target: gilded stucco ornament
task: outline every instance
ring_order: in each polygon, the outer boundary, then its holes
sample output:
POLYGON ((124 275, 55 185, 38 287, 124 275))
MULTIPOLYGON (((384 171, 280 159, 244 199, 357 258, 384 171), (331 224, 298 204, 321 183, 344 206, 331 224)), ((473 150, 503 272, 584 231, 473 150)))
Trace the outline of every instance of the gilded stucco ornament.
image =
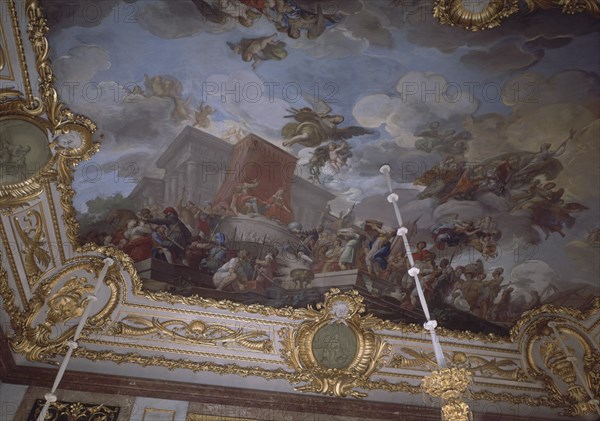
POLYGON ((456 25, 472 31, 476 31, 493 28, 499 26, 504 19, 518 12, 518 0, 490 0, 487 4, 468 2, 468 3, 463 0, 436 0, 433 9, 433 16, 438 19, 440 23, 452 26, 456 25))
POLYGON ((588 328, 581 322, 588 320, 593 316, 597 317, 600 306, 600 299, 596 299, 590 309, 584 312, 578 310, 545 305, 525 315, 513 329, 519 328, 521 333, 519 344, 529 375, 543 384, 547 392, 549 406, 562 407, 566 415, 583 416, 600 412, 599 403, 596 397, 600 395, 600 349, 598 343, 590 336, 597 323, 588 328))
MULTIPOLYGON (((436 0, 433 7, 433 16, 438 19, 439 23, 452 26, 456 25, 468 30, 475 31, 490 29, 500 26, 503 21, 513 15, 519 13, 519 0, 490 0, 486 2, 468 2, 464 0, 436 0)), ((524 0, 528 13, 541 9, 559 8, 565 14, 588 13, 596 18, 600 17, 600 4, 595 0, 524 0)))
POLYGON ((15 229, 22 244, 20 251, 23 255, 23 262, 26 275, 30 286, 34 285, 39 277, 50 265, 52 261, 51 254, 48 249, 48 243, 45 232, 45 222, 41 212, 35 209, 31 209, 26 212, 25 216, 20 219, 19 217, 13 217, 13 222, 15 229))
MULTIPOLYGON (((468 369, 471 373, 476 373, 481 376, 492 377, 498 377, 518 381, 525 381, 527 377, 523 369, 519 366, 519 362, 512 359, 502 359, 491 357, 486 358, 478 355, 468 354, 462 351, 444 352, 446 360, 450 362, 454 367, 468 369)), ((395 368, 416 369, 421 368, 432 369, 438 366, 433 352, 418 351, 412 348, 402 347, 397 354, 393 356, 389 366, 395 368)))
POLYGON ((468 369, 452 367, 432 372, 432 374, 424 378, 421 385, 422 389, 431 396, 442 399, 442 421, 469 421, 473 418, 471 412, 468 406, 463 400, 472 381, 472 375, 468 369))
POLYGON ((586 12, 597 18, 600 17, 600 4, 595 0, 524 0, 529 12, 531 12, 537 9, 543 9, 560 8, 563 13, 569 14, 582 13, 586 12))
POLYGON ((285 361, 300 374, 307 384, 295 387, 298 391, 318 393, 340 397, 350 395, 357 398, 365 397, 367 394, 354 389, 358 387, 363 387, 373 373, 383 366, 385 357, 389 355, 391 348, 374 333, 373 328, 379 321, 370 315, 360 316, 365 310, 362 297, 356 291, 342 292, 335 288, 325 294, 325 303, 302 310, 304 321, 296 329, 286 328, 280 330, 283 348, 282 355, 285 361))
POLYGON ((171 320, 161 321, 154 317, 150 318, 133 315, 129 315, 112 325, 108 332, 112 334, 127 337, 152 336, 198 345, 221 345, 225 347, 231 344, 261 352, 268 353, 273 352, 273 344, 268 334, 263 331, 247 331, 243 328, 233 329, 224 325, 216 324, 209 324, 200 319, 196 319, 188 322, 180 320, 171 320))
MULTIPOLYGON (((26 309, 20 311, 14 302, 14 297, 6 279, 0 279, 0 293, 12 320, 16 320, 11 326, 14 333, 8 337, 13 351, 24 355, 29 361, 47 362, 52 363, 52 359, 64 351, 67 342, 73 335, 76 327, 69 322, 81 316, 87 302, 87 294, 93 290, 92 285, 102 266, 102 260, 89 258, 81 262, 67 266, 43 281, 35 291, 26 309)), ((104 283, 111 293, 97 312, 88 319, 84 332, 88 333, 100 331, 111 321, 110 317, 116 308, 122 297, 123 282, 120 272, 112 270, 106 277, 104 283)))
MULTIPOLYGON (((66 420, 69 421, 86 420, 109 421, 116 421, 121 408, 115 406, 88 404, 76 402, 70 402, 58 401, 51 404, 45 419, 52 421, 66 420)), ((33 413, 36 418, 40 413, 44 402, 41 398, 35 401, 33 413)))
MULTIPOLYGON (((40 170, 28 177, 14 175, 12 182, 0 182, 0 209, 9 210, 16 206, 23 206, 41 194, 44 188, 43 180, 54 182, 61 195, 61 204, 63 208, 63 220, 67 228, 67 237, 73 245, 77 245, 77 231, 78 227, 72 202, 74 192, 72 188, 73 168, 82 160, 87 159, 98 150, 99 145, 90 139, 97 126, 88 118, 74 113, 64 106, 54 85, 54 75, 50 65, 48 39, 44 36, 48 30, 47 22, 38 0, 28 0, 25 5, 28 22, 27 32, 36 58, 35 66, 38 74, 40 98, 30 95, 29 76, 21 38, 16 40, 20 47, 19 62, 26 84, 27 97, 8 100, 0 103, 0 118, 13 120, 18 119, 38 127, 46 140, 44 146, 48 151, 48 159, 44 162, 35 161, 32 166, 40 170), (45 113, 45 118, 40 118, 45 113)), ((18 26, 15 3, 11 0, 8 4, 13 24, 18 26)), ((29 155, 35 145, 28 144, 17 146, 30 149, 29 155)), ((14 165, 10 168, 19 168, 14 165)))

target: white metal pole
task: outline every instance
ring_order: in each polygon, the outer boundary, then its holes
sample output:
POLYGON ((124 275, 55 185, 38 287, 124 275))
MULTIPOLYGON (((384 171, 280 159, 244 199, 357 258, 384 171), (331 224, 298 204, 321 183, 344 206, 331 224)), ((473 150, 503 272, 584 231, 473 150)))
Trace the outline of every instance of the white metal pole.
POLYGON ((389 192, 387 199, 393 206, 398 223, 400 227, 397 231, 397 235, 402 237, 406 253, 410 266, 408 273, 414 279, 421 306, 424 312, 427 322, 423 325, 430 333, 434 352, 437 363, 440 368, 446 368, 445 358, 440 344, 437 338, 435 331, 437 324, 436 320, 431 320, 430 314, 419 278, 419 268, 415 266, 407 236, 408 230, 403 225, 400 211, 397 203, 399 198, 397 194, 393 193, 389 165, 384 165, 380 168, 380 172, 385 176, 386 182, 389 192))
POLYGON ((51 392, 44 395, 46 401, 45 402, 40 413, 37 418, 37 421, 44 421, 48 411, 50 404, 56 402, 57 398, 55 393, 63 376, 72 354, 73 350, 78 347, 77 341, 88 318, 91 310, 91 303, 97 301, 97 297, 96 295, 105 277, 109 267, 115 262, 111 259, 108 258, 104 259, 104 265, 97 279, 93 293, 87 297, 86 306, 78 324, 74 335, 73 340, 67 342, 68 348, 67 352, 61 363, 51 391, 51 392))

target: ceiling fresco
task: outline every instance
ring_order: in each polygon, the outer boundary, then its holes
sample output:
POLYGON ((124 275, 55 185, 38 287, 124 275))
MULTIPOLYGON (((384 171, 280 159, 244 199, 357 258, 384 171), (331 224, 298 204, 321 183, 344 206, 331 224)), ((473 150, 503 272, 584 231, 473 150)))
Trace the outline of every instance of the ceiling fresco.
MULTIPOLYGON (((599 22, 586 14, 568 15, 556 9, 512 16, 498 28, 477 32, 438 24, 431 15, 431 4, 405 2, 345 0, 257 0, 105 1, 66 6, 60 2, 44 2, 49 21, 52 63, 62 100, 73 110, 95 120, 100 152, 76 168, 74 205, 78 213, 81 242, 118 246, 132 258, 147 290, 296 308, 318 302, 329 288, 359 289, 370 312, 393 321, 422 322, 424 318, 413 279, 408 274, 407 252, 415 259, 433 318, 448 328, 504 334, 525 311, 545 303, 585 308, 598 294, 598 263, 600 256, 599 196, 599 22), (379 167, 388 163, 412 249, 406 251, 395 231, 399 228, 379 167)), ((16 155, 9 145, 0 144, 0 153, 16 155)))

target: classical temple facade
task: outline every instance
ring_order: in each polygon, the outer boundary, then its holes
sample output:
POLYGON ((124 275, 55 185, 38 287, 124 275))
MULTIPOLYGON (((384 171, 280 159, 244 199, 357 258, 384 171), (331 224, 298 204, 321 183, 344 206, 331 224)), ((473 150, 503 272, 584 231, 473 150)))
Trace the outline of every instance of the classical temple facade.
MULTIPOLYGON (((160 178, 143 177, 129 196, 134 202, 144 206, 161 205, 167 206, 175 204, 185 194, 186 199, 202 205, 212 201, 229 172, 237 175, 255 172, 258 167, 248 163, 244 168, 231 168, 234 145, 201 130, 187 126, 174 140, 157 160, 157 166, 164 170, 164 176, 160 178)), ((313 228, 320 224, 326 209, 327 203, 336 196, 304 178, 301 173, 302 169, 295 166, 286 168, 275 165, 269 165, 268 161, 266 166, 256 174, 258 180, 269 184, 280 178, 288 178, 291 185, 291 204, 295 219, 305 227, 313 228)), ((248 136, 262 143, 266 141, 254 135, 248 136)))

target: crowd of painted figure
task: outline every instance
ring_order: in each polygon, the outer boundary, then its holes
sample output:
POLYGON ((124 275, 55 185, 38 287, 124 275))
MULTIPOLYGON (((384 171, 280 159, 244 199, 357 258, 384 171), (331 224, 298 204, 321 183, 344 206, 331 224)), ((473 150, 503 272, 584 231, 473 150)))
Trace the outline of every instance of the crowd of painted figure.
POLYGON ((479 162, 467 162, 463 156, 468 147, 467 141, 472 138, 469 132, 463 132, 456 134, 451 130, 443 132, 438 131, 439 123, 433 122, 429 129, 416 134, 421 137, 416 141, 415 148, 428 152, 437 152, 445 158, 433 168, 426 171, 414 181, 414 185, 423 186, 424 190, 418 195, 419 199, 433 198, 441 204, 451 199, 473 201, 478 200, 487 194, 493 194, 511 214, 528 214, 532 225, 540 228, 547 239, 553 232, 565 237, 564 229, 572 227, 575 221, 574 213, 588 208, 580 203, 565 201, 565 190, 552 181, 559 175, 563 168, 558 158, 566 152, 569 141, 573 139, 576 132, 572 130, 569 137, 553 150, 552 145, 548 143, 541 145, 538 152, 510 152, 479 162))
POLYGON ((194 0, 197 9, 207 20, 219 24, 224 24, 230 21, 235 21, 246 27, 250 27, 260 20, 265 19, 273 24, 274 28, 279 32, 285 33, 291 38, 299 38, 304 34, 309 39, 314 39, 320 36, 328 26, 334 25, 342 18, 342 14, 325 10, 320 5, 314 6, 314 2, 299 0, 194 0))
MULTIPOLYGON (((462 311, 470 312, 480 317, 501 322, 509 322, 527 309, 541 304, 541 298, 537 291, 532 291, 528 300, 523 296, 513 297, 514 288, 504 281, 502 268, 495 268, 490 274, 485 271, 483 261, 490 257, 481 252, 481 258, 469 264, 453 266, 451 262, 457 254, 471 248, 478 250, 476 243, 488 241, 490 246, 499 235, 491 218, 487 217, 477 223, 459 221, 434 227, 432 232, 434 241, 430 247, 425 241, 419 241, 410 252, 420 272, 420 280, 426 299, 435 306, 448 304, 462 311), (453 247, 450 257, 440 257, 449 245, 453 247)), ((399 301, 401 307, 410 310, 420 307, 415 280, 408 274, 409 262, 400 237, 396 236, 395 230, 388 231, 372 225, 362 229, 342 228, 334 232, 322 226, 314 230, 298 232, 308 253, 314 261, 313 272, 327 272, 351 269, 358 269, 369 273, 380 279, 387 280, 387 288, 381 291, 373 290, 373 294, 391 297, 399 301)))
MULTIPOLYGON (((110 233, 89 232, 82 241, 119 247, 137 262, 151 258, 174 264, 181 264, 211 275, 217 290, 262 292, 274 285, 282 286, 279 270, 284 262, 273 247, 263 247, 271 252, 256 257, 235 245, 235 239, 227 238, 219 229, 221 218, 235 214, 230 208, 208 206, 201 208, 190 201, 183 205, 181 200, 177 208, 145 208, 137 213, 121 209, 113 212, 107 222, 116 223, 116 228, 110 233)), ((477 221, 455 221, 434 226, 432 230, 433 245, 422 241, 413 246, 412 256, 420 269, 421 281, 427 299, 433 303, 444 303, 485 318, 498 321, 509 321, 524 310, 540 303, 540 296, 533 290, 530 300, 514 300, 512 296, 513 288, 503 284, 503 269, 499 268, 487 275, 482 262, 495 254, 495 242, 501 235, 490 216, 477 221), (457 253, 470 247, 480 252, 481 260, 462 266, 452 266, 451 262, 457 253), (453 256, 442 257, 445 251, 451 251, 453 256)), ((413 277, 408 276, 408 259, 400 240, 393 229, 383 229, 380 223, 369 221, 362 227, 353 226, 352 208, 337 217, 323 218, 323 224, 313 229, 305 229, 294 221, 286 226, 298 239, 294 253, 304 258, 308 269, 314 273, 357 269, 387 282, 387 288, 380 290, 375 289, 372 293, 398 300, 401 307, 410 310, 420 306, 413 277)), ((267 218, 264 214, 249 213, 252 217, 267 218)))

